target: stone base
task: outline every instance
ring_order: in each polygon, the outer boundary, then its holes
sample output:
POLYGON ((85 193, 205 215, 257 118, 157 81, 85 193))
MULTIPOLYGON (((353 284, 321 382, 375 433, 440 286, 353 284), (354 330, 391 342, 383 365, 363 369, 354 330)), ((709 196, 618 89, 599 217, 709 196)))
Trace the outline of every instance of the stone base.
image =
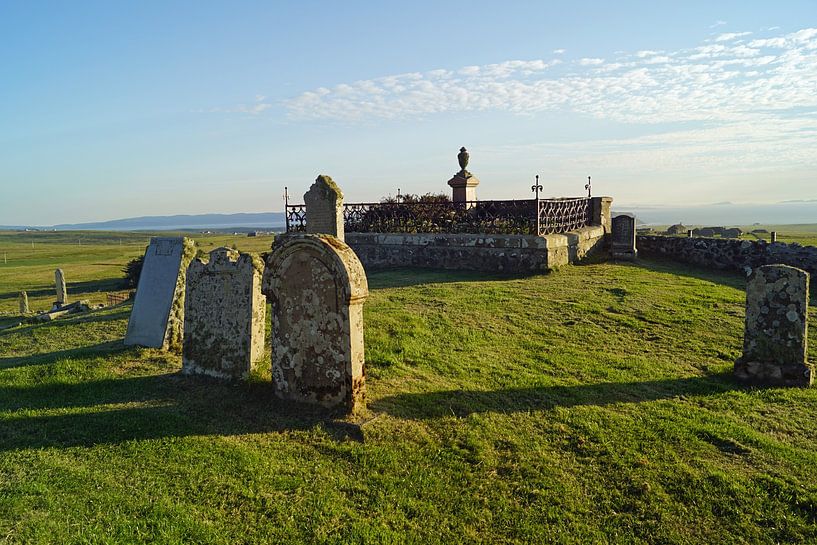
POLYGON ((808 364, 788 364, 768 363, 751 361, 747 362, 739 360, 735 363, 733 373, 736 379, 742 382, 753 384, 776 386, 805 387, 811 386, 812 380, 812 367, 808 364))
POLYGON ((613 249, 611 252, 612 259, 617 260, 629 260, 631 261, 637 259, 637 251, 627 250, 621 250, 613 249))

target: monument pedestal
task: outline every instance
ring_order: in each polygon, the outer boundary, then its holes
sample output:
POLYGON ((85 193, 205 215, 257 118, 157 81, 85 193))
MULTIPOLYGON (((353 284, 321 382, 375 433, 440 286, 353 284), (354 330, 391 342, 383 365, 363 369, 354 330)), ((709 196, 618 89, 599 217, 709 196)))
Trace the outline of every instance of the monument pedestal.
POLYGON ((463 170, 455 174, 447 183, 452 189, 452 202, 458 202, 477 201, 476 188, 480 183, 479 179, 468 172, 463 170))

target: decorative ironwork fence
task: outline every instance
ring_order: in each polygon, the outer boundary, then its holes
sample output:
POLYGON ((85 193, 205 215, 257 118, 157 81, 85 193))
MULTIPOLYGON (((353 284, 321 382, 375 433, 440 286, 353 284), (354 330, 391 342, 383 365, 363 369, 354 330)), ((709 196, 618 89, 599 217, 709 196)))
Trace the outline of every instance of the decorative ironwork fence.
MULTIPOLYGON (((443 233, 504 234, 552 234, 570 231, 592 224, 590 198, 575 198, 478 201, 454 202, 364 203, 344 204, 344 228, 346 232, 443 233)), ((287 231, 305 231, 307 221, 305 204, 292 205, 286 204, 286 221, 287 231)))

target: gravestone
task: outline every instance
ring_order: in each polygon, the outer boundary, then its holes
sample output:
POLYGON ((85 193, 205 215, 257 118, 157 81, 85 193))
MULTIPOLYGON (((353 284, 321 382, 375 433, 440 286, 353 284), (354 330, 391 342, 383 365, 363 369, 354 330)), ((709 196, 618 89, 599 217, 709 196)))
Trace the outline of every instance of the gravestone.
POLYGON ((67 291, 65 277, 62 269, 55 269, 55 280, 56 302, 56 306, 59 307, 63 306, 66 302, 67 298, 67 291))
POLYGON ((207 263, 195 258, 187 269, 184 322, 183 363, 182 373, 187 374, 197 374, 227 379, 242 379, 247 377, 254 367, 255 362, 263 356, 265 331, 266 302, 261 293, 261 282, 263 267, 261 260, 249 254, 241 254, 237 251, 222 247, 211 251, 207 263))
POLYGON ((27 293, 26 291, 21 291, 19 294, 19 311, 21 315, 26 315, 30 313, 29 303, 27 293))
POLYGON ((133 306, 124 342, 127 345, 136 345, 177 351, 181 349, 184 312, 185 279, 187 267, 195 254, 195 243, 186 237, 153 237, 146 251, 133 306))
POLYGON ((774 385, 797 386, 810 386, 812 377, 811 367, 807 362, 807 320, 809 289, 809 274, 803 270, 783 265, 768 265, 755 268, 747 281, 745 325, 743 355, 734 365, 734 374, 739 380, 774 385))
POLYGON ((633 259, 637 256, 636 241, 636 221, 634 217, 624 214, 620 214, 612 218, 612 257, 615 259, 633 259))
POLYGON ((340 189, 330 176, 320 175, 304 195, 304 200, 306 208, 306 232, 314 234, 327 234, 344 241, 343 196, 340 189))
POLYGON ((318 404, 330 408, 342 408, 351 413, 365 406, 365 378, 362 304, 368 295, 367 279, 359 259, 349 246, 335 237, 323 235, 292 234, 276 238, 265 269, 262 288, 271 304, 272 340, 272 377, 275 394, 282 399, 318 404))

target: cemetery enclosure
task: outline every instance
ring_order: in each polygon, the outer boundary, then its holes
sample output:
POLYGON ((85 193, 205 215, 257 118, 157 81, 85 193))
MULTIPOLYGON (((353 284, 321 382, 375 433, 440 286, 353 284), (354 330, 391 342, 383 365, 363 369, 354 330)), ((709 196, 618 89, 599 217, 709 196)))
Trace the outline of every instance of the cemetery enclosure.
MULTIPOLYGON (((10 542, 75 542, 104 532, 112 541, 279 542, 342 542, 365 536, 372 540, 545 542, 572 539, 583 544, 627 533, 637 542, 801 542, 815 539, 814 414, 817 398, 814 389, 749 389, 731 381, 732 364, 741 354, 745 279, 741 276, 642 260, 639 264, 600 264, 563 268, 558 274, 518 279, 492 279, 472 273, 397 271, 369 275, 370 297, 364 305, 368 398, 375 419, 359 429, 308 411, 288 411, 258 385, 226 385, 179 376, 180 360, 151 349, 121 348, 129 305, 76 320, 0 332, 0 532, 10 542)), ((61 260, 70 284, 88 281, 65 256, 61 260)), ((817 358, 812 327, 809 360, 817 358)))

